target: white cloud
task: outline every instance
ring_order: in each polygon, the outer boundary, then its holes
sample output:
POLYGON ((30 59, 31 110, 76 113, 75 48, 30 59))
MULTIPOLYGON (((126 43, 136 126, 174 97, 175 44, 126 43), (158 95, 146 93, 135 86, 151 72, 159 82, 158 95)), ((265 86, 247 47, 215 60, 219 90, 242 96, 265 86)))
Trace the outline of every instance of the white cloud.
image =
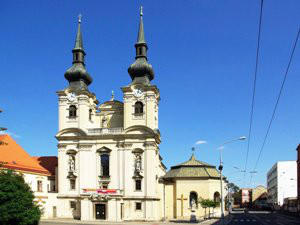
POLYGON ((11 136, 12 137, 17 138, 21 138, 21 136, 12 132, 8 131, 0 131, 0 135, 7 134, 11 136))
POLYGON ((200 140, 195 143, 197 145, 206 144, 208 142, 204 140, 200 140))

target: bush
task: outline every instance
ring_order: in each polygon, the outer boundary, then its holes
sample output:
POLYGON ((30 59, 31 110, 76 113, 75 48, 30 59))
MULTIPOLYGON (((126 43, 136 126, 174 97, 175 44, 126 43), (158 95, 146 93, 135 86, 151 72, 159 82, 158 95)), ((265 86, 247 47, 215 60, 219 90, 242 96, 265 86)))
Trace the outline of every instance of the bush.
POLYGON ((38 225, 41 215, 41 211, 37 205, 33 202, 34 198, 34 195, 29 186, 25 182, 23 177, 12 171, 8 170, 1 170, 0 173, 0 225, 38 225))

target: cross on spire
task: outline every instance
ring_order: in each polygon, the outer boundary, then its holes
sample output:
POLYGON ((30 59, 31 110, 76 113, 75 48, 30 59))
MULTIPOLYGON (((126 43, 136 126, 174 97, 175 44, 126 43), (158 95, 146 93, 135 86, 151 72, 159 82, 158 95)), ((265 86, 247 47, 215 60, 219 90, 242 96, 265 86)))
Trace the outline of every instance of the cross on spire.
POLYGON ((78 23, 81 23, 82 17, 82 15, 80 13, 78 16, 78 23))
POLYGON ((141 6, 140 9, 140 16, 143 16, 143 6, 141 6))

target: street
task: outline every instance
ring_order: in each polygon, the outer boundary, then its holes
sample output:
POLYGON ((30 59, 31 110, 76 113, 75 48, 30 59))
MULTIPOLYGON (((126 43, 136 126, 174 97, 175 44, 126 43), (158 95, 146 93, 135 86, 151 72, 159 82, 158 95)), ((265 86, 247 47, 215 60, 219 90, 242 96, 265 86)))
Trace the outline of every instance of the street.
POLYGON ((229 225, 245 224, 250 225, 271 225, 269 224, 276 225, 294 225, 300 224, 300 217, 296 217, 288 215, 284 215, 279 213, 261 212, 251 212, 251 211, 247 213, 233 213, 232 215, 232 219, 229 225))

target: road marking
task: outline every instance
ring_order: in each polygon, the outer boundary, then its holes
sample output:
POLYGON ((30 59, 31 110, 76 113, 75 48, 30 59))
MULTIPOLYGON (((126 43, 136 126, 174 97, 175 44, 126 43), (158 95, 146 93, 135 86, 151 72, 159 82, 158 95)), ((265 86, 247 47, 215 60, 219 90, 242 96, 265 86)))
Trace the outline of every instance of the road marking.
POLYGON ((254 219, 252 219, 252 222, 256 222, 256 220, 254 219))
POLYGON ((242 219, 239 221, 243 222, 245 220, 242 219))

